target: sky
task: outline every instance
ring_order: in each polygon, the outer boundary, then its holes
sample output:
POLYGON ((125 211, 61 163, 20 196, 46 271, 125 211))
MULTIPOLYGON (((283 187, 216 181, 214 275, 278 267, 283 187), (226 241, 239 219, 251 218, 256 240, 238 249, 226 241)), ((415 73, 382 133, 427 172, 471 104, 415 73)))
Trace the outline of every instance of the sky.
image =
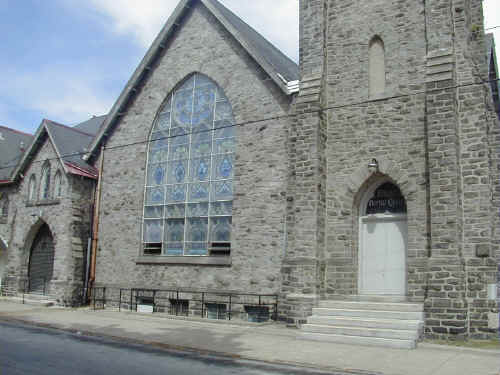
MULTIPOLYGON (((0 44, 0 69, 2 73, 0 89, 0 124, 25 132, 34 133, 44 118, 71 125, 84 121, 92 116, 107 113, 165 22, 180 0, 0 0, 0 33, 5 36, 0 44)), ((219 0, 294 60, 298 61, 298 37, 299 31, 298 6, 299 0, 219 0)), ((500 26, 500 0, 484 0, 486 27, 500 26)), ((500 58, 500 28, 494 30, 497 41, 497 54, 500 58)))

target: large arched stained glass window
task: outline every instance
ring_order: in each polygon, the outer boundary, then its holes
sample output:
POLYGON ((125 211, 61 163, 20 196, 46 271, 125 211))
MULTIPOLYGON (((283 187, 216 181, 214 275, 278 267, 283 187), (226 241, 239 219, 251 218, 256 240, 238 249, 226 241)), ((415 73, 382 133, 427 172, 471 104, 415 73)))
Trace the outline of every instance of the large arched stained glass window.
POLYGON ((231 106, 221 88, 206 76, 195 73, 168 97, 155 121, 149 143, 147 170, 144 204, 143 244, 144 255, 191 256, 201 256, 213 254, 228 254, 230 250, 232 220, 234 139, 233 118, 231 106))

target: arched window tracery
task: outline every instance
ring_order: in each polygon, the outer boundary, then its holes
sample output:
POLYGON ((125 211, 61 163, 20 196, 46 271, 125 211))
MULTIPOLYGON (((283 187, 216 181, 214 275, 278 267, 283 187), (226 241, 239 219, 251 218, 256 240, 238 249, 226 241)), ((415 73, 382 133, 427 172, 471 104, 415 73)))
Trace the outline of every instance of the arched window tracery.
POLYGON ((47 163, 43 166, 42 170, 40 188, 40 198, 41 200, 45 200, 49 199, 50 195, 50 186, 51 174, 50 176, 51 170, 50 165, 51 164, 47 163))
POLYGON ((232 216, 233 188, 233 169, 235 138, 231 105, 220 87, 206 76, 197 73, 192 75, 168 96, 154 123, 149 143, 144 205, 143 244, 144 255, 189 256, 201 256, 213 254, 226 255, 230 252, 232 216))
POLYGON ((33 201, 36 199, 36 177, 33 173, 30 178, 28 188, 28 201, 32 202, 33 201))
POLYGON ((372 38, 369 44, 369 93, 370 97, 375 97, 384 93, 386 88, 386 75, 385 52, 385 46, 383 41, 378 35, 372 38))
POLYGON ((62 194, 62 178, 60 170, 58 170, 55 175, 54 178, 54 198, 60 198, 62 194))

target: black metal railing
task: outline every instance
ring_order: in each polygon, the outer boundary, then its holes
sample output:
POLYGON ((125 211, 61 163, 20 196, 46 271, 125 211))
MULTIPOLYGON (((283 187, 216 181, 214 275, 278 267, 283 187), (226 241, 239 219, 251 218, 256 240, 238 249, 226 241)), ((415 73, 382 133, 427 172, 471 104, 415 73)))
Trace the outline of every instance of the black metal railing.
POLYGON ((30 278, 22 281, 22 301, 24 305, 25 299, 25 294, 34 294, 46 296, 48 289, 47 285, 48 283, 46 278, 30 278))
POLYGON ((216 319, 231 320, 237 318, 253 322, 264 322, 268 320, 277 320, 278 314, 278 296, 271 294, 261 294, 226 292, 198 291, 169 289, 122 288, 115 287, 97 286, 81 293, 89 297, 88 303, 92 309, 97 310, 111 308, 115 308, 119 310, 138 311, 145 311, 153 313, 164 313, 169 315, 216 319))

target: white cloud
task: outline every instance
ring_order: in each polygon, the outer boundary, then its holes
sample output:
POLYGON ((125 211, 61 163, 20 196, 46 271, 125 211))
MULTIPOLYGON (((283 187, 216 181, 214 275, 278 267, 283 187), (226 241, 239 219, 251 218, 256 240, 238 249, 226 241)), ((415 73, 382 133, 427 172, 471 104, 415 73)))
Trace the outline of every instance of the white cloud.
MULTIPOLYGON (((294 60, 298 60, 298 0, 255 0, 251 1, 245 0, 223 0, 222 3, 272 42, 286 54, 294 60)), ((90 4, 94 9, 112 19, 112 31, 119 34, 129 34, 144 47, 149 47, 152 42, 177 5, 179 0, 145 0, 141 1, 133 0, 91 0, 90 4)))
MULTIPOLYGON (((2 91, 8 93, 11 101, 15 103, 22 103, 24 110, 39 111, 44 117, 67 124, 70 124, 87 119, 94 114, 98 115, 107 113, 113 103, 114 95, 103 91, 100 87, 105 78, 97 72, 87 67, 93 64, 77 66, 73 64, 66 66, 53 63, 49 66, 41 67, 39 71, 35 72, 8 70, 2 83, 2 91)), ((22 126, 16 126, 16 128, 32 128, 39 124, 26 124, 22 126)), ((0 107, 0 113, 6 114, 4 118, 8 118, 8 109, 0 107)))
POLYGON ((111 26, 114 32, 120 34, 132 34, 137 42, 143 46, 148 47, 159 32, 161 28, 175 8, 178 2, 177 0, 147 0, 142 1, 132 0, 90 0, 89 5, 93 6, 97 11, 111 18, 112 22, 111 26))

